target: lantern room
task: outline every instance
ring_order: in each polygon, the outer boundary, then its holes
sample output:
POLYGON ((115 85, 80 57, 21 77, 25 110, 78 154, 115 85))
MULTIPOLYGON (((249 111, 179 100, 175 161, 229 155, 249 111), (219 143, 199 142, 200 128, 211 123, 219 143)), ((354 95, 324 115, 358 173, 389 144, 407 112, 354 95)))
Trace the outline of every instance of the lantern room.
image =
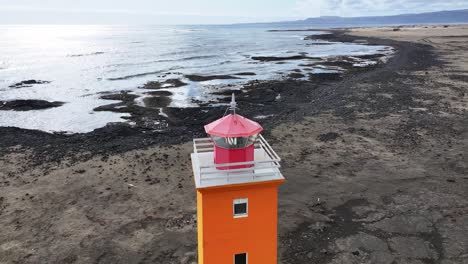
MULTIPOLYGON (((254 144, 256 141, 259 134, 263 129, 259 124, 242 116, 235 113, 236 105, 235 99, 233 94, 230 106, 231 113, 205 126, 205 130, 208 135, 210 135, 214 145, 214 164, 227 164, 243 162, 252 162, 254 159, 254 144)), ((219 166, 216 168, 222 170, 253 167, 253 164, 245 164, 247 165, 227 166, 219 166)))

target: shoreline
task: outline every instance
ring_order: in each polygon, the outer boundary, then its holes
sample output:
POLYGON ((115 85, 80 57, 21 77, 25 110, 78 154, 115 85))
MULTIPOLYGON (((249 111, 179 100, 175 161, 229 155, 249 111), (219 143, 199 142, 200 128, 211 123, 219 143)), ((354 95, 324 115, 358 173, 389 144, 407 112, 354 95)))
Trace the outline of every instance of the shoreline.
MULTIPOLYGON (((140 107, 135 101, 136 95, 123 91, 119 93, 101 95, 101 99, 108 100, 116 100, 121 102, 97 107, 95 111, 108 111, 118 113, 126 113, 131 116, 125 118, 135 125, 121 122, 115 123, 109 123, 105 126, 86 133, 47 132, 39 130, 27 129, 12 127, 0 127, 0 153, 9 153, 4 151, 10 147, 21 145, 38 153, 45 152, 50 156, 56 156, 51 159, 39 159, 44 161, 60 160, 63 156, 72 153, 89 152, 94 153, 86 157, 88 158, 95 154, 103 154, 102 147, 95 148, 101 140, 110 143, 105 149, 118 149, 110 154, 157 145, 177 144, 187 142, 196 137, 203 137, 202 124, 209 123, 224 113, 226 106, 213 107, 206 103, 202 104, 198 107, 189 107, 185 108, 167 107, 170 95, 166 90, 161 90, 160 86, 166 84, 149 82, 141 88, 148 90, 147 94, 158 96, 143 99, 156 99, 146 102, 155 106, 140 107), (131 137, 128 141, 122 137, 131 137), (60 146, 61 150, 52 146, 60 146), (157 85, 157 90, 151 87, 157 85)), ((244 115, 253 117, 259 115, 268 118, 259 120, 271 127, 280 123, 269 119, 280 117, 286 112, 296 110, 294 104, 303 103, 300 97, 290 96, 284 86, 303 86, 330 85, 356 74, 367 72, 386 64, 371 65, 364 67, 354 67, 342 61, 349 56, 342 56, 332 61, 324 62, 327 66, 342 66, 345 73, 329 73, 309 74, 309 80, 300 80, 291 75, 281 80, 257 80, 246 83, 241 90, 235 89, 230 91, 229 86, 224 86, 212 94, 225 97, 216 101, 220 104, 228 104, 231 93, 236 93, 240 100, 239 104, 241 111, 244 115), (281 94, 282 102, 274 102, 277 95, 281 94)), ((322 35, 310 35, 311 38, 342 42, 352 43, 357 39, 345 35, 346 30, 332 29, 330 34, 322 35)), ((375 40, 370 40, 369 45, 385 45, 393 43, 387 41, 383 44, 375 40)), ((383 58, 384 54, 376 54, 365 57, 371 59, 383 58)), ((177 85, 182 81, 169 79, 169 83, 177 85)), ((310 96, 304 89, 304 97, 310 96)), ((289 117, 284 117, 281 121, 285 121, 289 117)))
MULTIPOLYGON (((289 80, 252 83, 236 96, 242 115, 251 118, 260 115, 265 137, 283 160, 282 171, 286 179, 279 192, 279 263, 459 263, 467 261, 468 201, 468 162, 466 154, 468 147, 468 46, 468 26, 427 28, 403 27, 395 33, 392 28, 336 30, 335 37, 345 40, 366 40, 370 43, 394 46, 396 53, 387 63, 368 70, 346 74, 340 77, 325 75, 309 81, 289 80)), ((170 113, 176 128, 167 133, 133 129, 127 126, 111 125, 87 134, 65 135, 10 128, 0 128, 0 221, 4 229, 4 237, 0 239, 0 254, 7 261, 26 263, 50 262, 73 263, 87 263, 97 261, 104 263, 196 263, 196 202, 189 156, 192 137, 203 137, 202 125, 223 115, 224 108, 204 109, 178 109, 170 113)))
MULTIPOLYGON (((8 88, 0 88, 2 97, 1 105, 7 103, 6 107, 0 107, 0 125, 42 130, 48 132, 85 133, 104 126, 109 122, 127 122, 132 125, 149 130, 153 129, 161 130, 171 122, 165 118, 164 108, 180 108, 211 104, 217 105, 216 96, 209 96, 214 92, 224 89, 239 89, 249 81, 260 80, 275 80, 284 78, 307 79, 309 74, 331 71, 340 71, 333 64, 349 67, 364 67, 369 64, 377 63, 380 57, 392 52, 381 46, 367 46, 362 43, 336 43, 304 39, 305 35, 316 34, 316 32, 272 34, 261 28, 241 29, 242 34, 235 36, 234 42, 246 42, 246 46, 230 45, 229 36, 221 34, 228 50, 214 48, 204 49, 189 37, 184 45, 190 47, 184 52, 165 52, 164 44, 153 53, 148 42, 142 49, 130 49, 128 55, 132 63, 112 63, 120 58, 118 53, 107 52, 99 56, 90 58, 70 57, 66 54, 73 52, 73 48, 64 54, 45 53, 30 55, 34 57, 54 58, 68 65, 61 75, 56 63, 35 64, 35 70, 43 69, 50 73, 45 75, 35 71, 18 73, 3 72, 8 88), (72 80, 66 71, 81 71, 89 77, 72 80), (249 41, 250 32, 257 32, 256 41, 249 41), (342 55, 339 62, 327 60, 338 55, 342 55), (23 112, 36 109, 48 109, 41 111, 23 112), (365 54, 377 54, 373 59, 365 54), (165 95, 153 91, 165 91, 165 95), (157 108, 164 109, 159 114, 157 108), (106 62, 100 66, 100 61, 106 62)), ((216 30, 208 30, 209 34, 204 37, 207 42, 217 36, 216 30)), ((121 38, 137 37, 129 33, 121 38)), ((163 32, 153 28, 155 35, 163 32)), ((128 49, 128 45, 123 45, 120 49, 128 49)), ((170 34, 166 37, 174 37, 170 34)))

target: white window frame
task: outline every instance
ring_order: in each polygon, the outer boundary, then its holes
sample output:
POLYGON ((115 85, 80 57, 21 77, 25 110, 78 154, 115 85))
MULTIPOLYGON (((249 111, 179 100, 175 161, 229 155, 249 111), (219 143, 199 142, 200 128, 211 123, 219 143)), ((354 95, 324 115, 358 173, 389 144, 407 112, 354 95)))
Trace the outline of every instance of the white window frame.
POLYGON ((240 253, 235 253, 233 256, 233 263, 235 264, 235 259, 236 255, 243 254, 247 255, 246 256, 246 264, 248 264, 249 260, 248 262, 248 253, 247 252, 244 252, 240 253))
POLYGON ((234 199, 233 202, 233 214, 234 218, 241 218, 248 217, 248 198, 243 198, 239 199, 234 199), (245 203, 246 205, 246 213, 240 214, 236 214, 235 211, 235 205, 239 204, 243 204, 245 203))

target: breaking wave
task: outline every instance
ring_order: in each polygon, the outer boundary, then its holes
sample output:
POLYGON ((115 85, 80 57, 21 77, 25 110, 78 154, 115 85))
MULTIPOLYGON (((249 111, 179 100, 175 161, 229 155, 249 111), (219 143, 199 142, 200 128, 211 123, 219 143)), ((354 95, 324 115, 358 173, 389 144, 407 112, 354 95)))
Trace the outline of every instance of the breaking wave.
POLYGON ((184 67, 180 67, 176 66, 178 67, 172 67, 168 69, 156 71, 146 72, 129 75, 118 77, 111 78, 107 78, 107 80, 112 81, 122 80, 126 80, 134 78, 142 77, 150 75, 154 75, 162 73, 169 71, 181 69, 184 67))
POLYGON ((105 54, 105 52, 94 52, 92 53, 76 54, 69 55, 66 57, 78 57, 89 56, 93 56, 105 54))

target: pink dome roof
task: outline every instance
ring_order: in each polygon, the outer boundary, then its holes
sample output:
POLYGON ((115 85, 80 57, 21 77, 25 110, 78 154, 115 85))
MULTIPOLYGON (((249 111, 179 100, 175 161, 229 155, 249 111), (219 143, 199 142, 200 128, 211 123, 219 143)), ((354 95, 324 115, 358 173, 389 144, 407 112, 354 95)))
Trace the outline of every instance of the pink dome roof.
POLYGON ((207 134, 222 137, 246 137, 251 136, 257 134, 264 129, 256 122, 255 122, 237 114, 230 114, 209 124, 205 126, 205 130, 207 134))

